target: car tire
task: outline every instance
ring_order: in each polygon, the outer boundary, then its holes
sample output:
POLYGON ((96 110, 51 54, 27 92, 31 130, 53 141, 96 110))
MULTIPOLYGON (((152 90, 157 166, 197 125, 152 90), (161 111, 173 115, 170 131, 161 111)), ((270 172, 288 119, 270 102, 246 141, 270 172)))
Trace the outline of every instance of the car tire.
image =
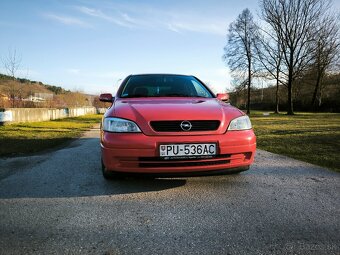
POLYGON ((108 171, 103 162, 103 161, 101 162, 102 168, 102 172, 103 176, 106 180, 121 179, 124 177, 120 174, 116 172, 112 171, 108 171))
POLYGON ((238 174, 245 171, 248 171, 250 167, 249 166, 245 166, 247 167, 238 168, 235 170, 230 172, 230 174, 238 174))

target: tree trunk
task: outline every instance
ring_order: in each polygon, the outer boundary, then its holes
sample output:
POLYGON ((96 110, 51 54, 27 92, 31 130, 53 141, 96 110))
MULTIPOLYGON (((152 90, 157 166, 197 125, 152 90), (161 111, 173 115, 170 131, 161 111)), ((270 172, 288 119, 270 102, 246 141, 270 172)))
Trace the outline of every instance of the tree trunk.
POLYGON ((276 107, 274 112, 275 114, 279 114, 279 85, 277 81, 276 92, 276 107))
POLYGON ((288 85, 287 83, 288 88, 288 92, 287 109, 287 115, 294 115, 293 106, 293 97, 292 99, 293 91, 293 62, 294 60, 292 52, 290 55, 290 60, 288 74, 288 85))
POLYGON ((294 115, 293 107, 292 92, 292 81, 288 81, 288 100, 287 104, 288 102, 287 108, 288 106, 287 111, 287 115, 294 115))
POLYGON ((248 88, 247 103, 247 113, 249 116, 250 112, 250 95, 251 91, 250 93, 251 83, 251 64, 249 64, 248 67, 248 88))
POLYGON ((276 95, 276 107, 274 112, 275 114, 279 114, 279 71, 277 68, 276 77, 276 92, 275 97, 276 95))
POLYGON ((317 77, 315 88, 313 94, 311 105, 312 106, 315 111, 316 109, 316 100, 318 91, 320 86, 321 76, 322 75, 318 74, 317 77))
POLYGON ((322 88, 320 85, 319 93, 318 104, 319 109, 322 103, 322 88))

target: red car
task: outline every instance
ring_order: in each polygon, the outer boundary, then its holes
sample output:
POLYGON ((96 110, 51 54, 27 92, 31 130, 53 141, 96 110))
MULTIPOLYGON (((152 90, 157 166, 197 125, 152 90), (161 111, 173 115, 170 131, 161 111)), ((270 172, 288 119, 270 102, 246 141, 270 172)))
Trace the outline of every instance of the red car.
POLYGON ((100 94, 100 101, 111 102, 112 106, 106 111, 101 124, 101 153, 103 174, 105 178, 117 177, 124 173, 133 173, 159 175, 177 175, 212 174, 224 172, 238 172, 248 170, 253 161, 256 148, 256 139, 249 118, 243 112, 223 101, 228 98, 228 94, 220 94, 216 97, 206 85, 194 76, 167 74, 145 74, 141 75, 130 75, 122 83, 115 97, 110 94, 100 94))

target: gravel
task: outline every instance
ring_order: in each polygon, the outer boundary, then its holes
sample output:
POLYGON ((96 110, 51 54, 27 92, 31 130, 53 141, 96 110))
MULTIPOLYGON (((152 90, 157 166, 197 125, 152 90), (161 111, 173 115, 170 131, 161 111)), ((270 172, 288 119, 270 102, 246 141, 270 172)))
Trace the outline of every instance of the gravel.
POLYGON ((100 163, 99 130, 93 129, 82 138, 74 142, 68 147, 53 152, 27 157, 0 159, 0 254, 328 254, 340 254, 340 224, 339 220, 340 204, 340 174, 316 166, 264 151, 258 150, 254 164, 248 171, 235 175, 184 178, 130 179, 116 181, 106 181, 101 175, 100 163))

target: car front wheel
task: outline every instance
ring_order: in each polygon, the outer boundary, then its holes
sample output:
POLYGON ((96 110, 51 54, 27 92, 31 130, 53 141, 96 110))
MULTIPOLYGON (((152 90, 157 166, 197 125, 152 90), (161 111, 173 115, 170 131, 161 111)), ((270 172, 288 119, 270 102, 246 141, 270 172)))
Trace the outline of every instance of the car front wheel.
POLYGON ((117 179, 121 179, 123 178, 122 174, 112 171, 108 171, 103 162, 104 161, 101 161, 102 171, 103 177, 108 180, 117 179))

